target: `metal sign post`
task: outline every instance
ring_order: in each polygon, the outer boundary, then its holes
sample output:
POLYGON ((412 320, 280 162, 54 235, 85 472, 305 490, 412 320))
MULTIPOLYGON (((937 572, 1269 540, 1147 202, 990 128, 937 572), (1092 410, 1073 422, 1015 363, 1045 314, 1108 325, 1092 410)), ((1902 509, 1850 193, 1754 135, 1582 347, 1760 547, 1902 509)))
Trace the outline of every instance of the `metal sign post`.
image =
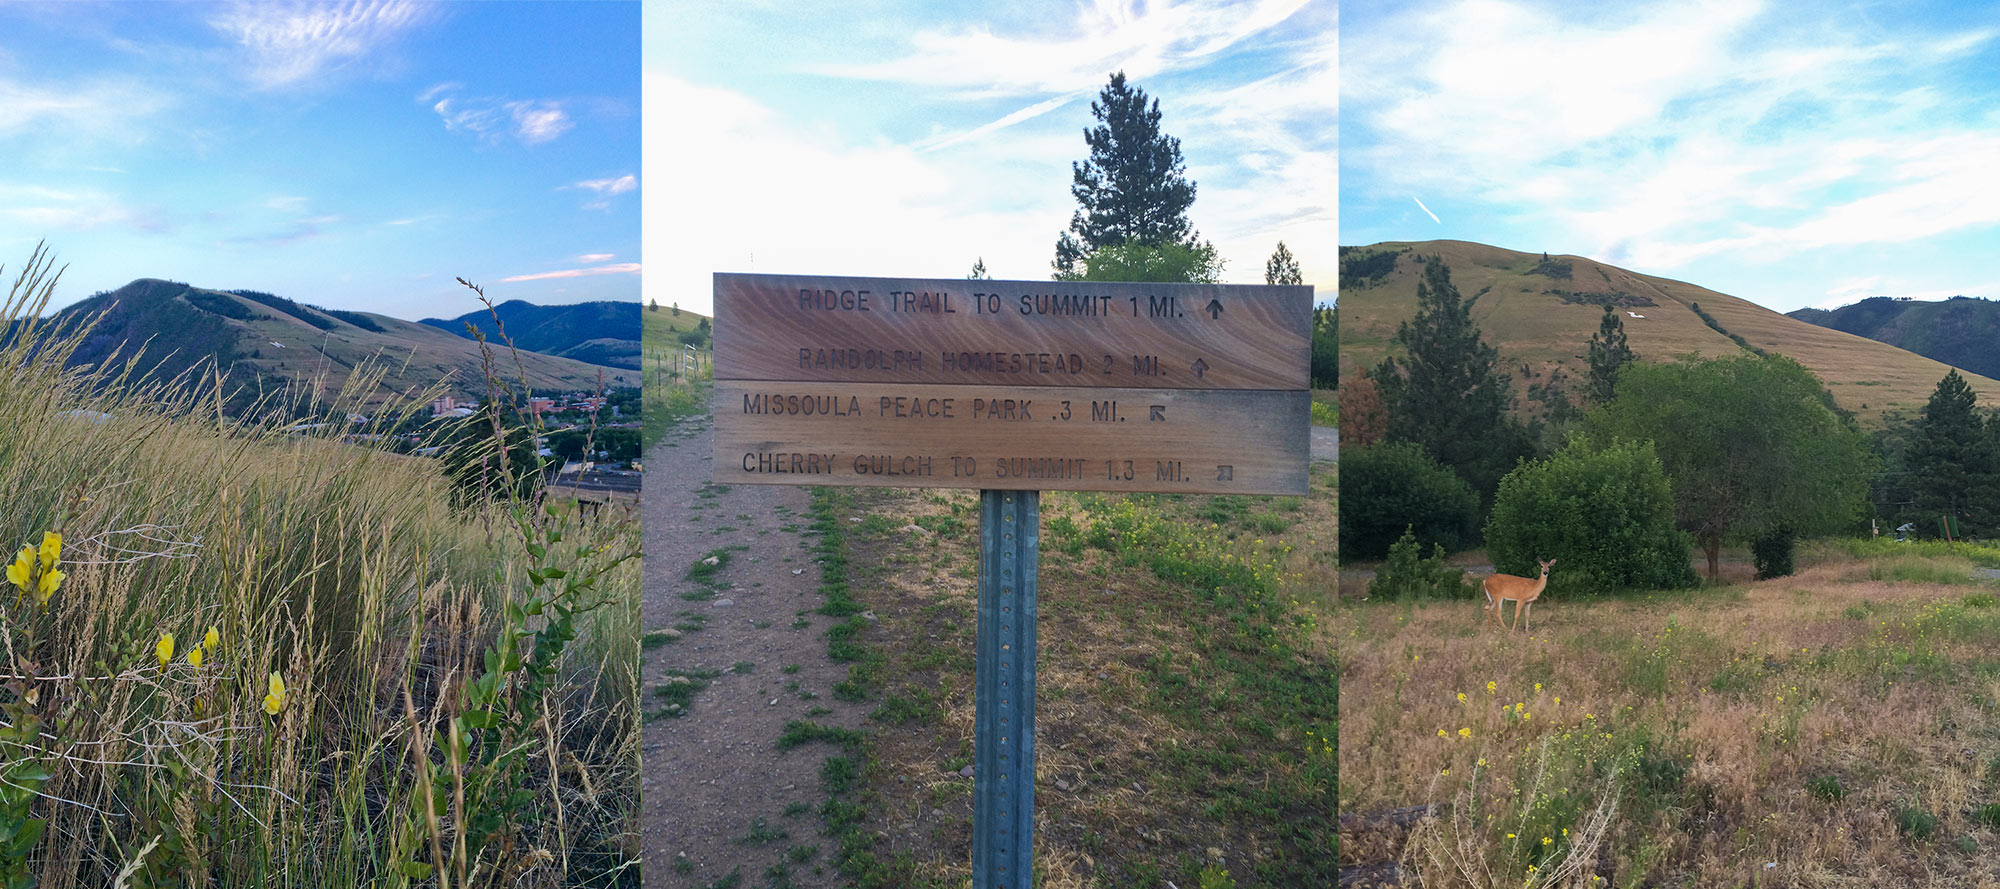
POLYGON ((1028 889, 1033 878, 1032 824, 1035 763, 1034 734, 1039 522, 1039 491, 981 491, 981 548, 979 556, 974 752, 974 889, 1028 889))

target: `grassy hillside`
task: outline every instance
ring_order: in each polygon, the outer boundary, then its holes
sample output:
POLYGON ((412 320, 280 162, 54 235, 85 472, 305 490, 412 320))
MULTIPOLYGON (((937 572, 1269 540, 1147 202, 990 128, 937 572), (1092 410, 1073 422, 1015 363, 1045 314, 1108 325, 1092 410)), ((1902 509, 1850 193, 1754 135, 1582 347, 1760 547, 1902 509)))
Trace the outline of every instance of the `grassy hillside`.
MULTIPOLYGON (((22 326, 0 351, 0 449, 0 560, 21 566, 1 586, 0 616, 10 665, 0 683, 0 876, 8 885, 286 887, 437 885, 417 874, 451 873, 451 885, 636 886, 637 733, 636 728, 637 518, 603 513, 588 519, 557 501, 521 529, 486 504, 455 508, 440 464, 310 435, 286 434, 287 415, 253 422, 220 418, 197 393, 176 395, 76 359, 76 349, 100 335, 43 323, 22 326), (518 628, 530 668, 502 654, 518 628), (492 670, 497 699, 482 701, 478 679, 492 670)), ((48 293, 30 277, 0 307, 0 320, 37 317, 48 293)), ((380 381, 353 374, 335 407, 352 405, 382 388, 380 381)), ((237 319, 276 332, 284 321, 237 319)))
POLYGON ((482 309, 449 319, 423 319, 420 323, 469 339, 468 322, 493 338, 495 314, 519 347, 541 353, 632 370, 640 368, 640 305, 633 302, 601 301, 549 306, 536 305, 522 300, 510 300, 496 306, 491 314, 482 309))
POLYGON ((1787 314, 1803 321, 1880 341, 1988 377, 2000 377, 2000 352, 1992 347, 2000 341, 2000 302, 1961 296, 1941 301, 1921 301, 1876 297, 1831 310, 1801 309, 1787 314))
MULTIPOLYGON (((363 401, 374 403, 423 391, 441 382, 461 395, 480 396, 486 387, 476 343, 430 326, 374 314, 321 309, 256 291, 214 291, 156 279, 141 279, 110 293, 99 294, 61 310, 55 320, 98 318, 93 328, 74 358, 81 366, 117 363, 139 355, 138 368, 158 379, 170 378, 210 359, 228 371, 228 384, 251 394, 301 386, 322 399, 347 388, 357 369, 372 365, 379 373, 362 375, 370 384, 363 401)), ((528 383, 535 388, 594 388, 601 370, 609 386, 637 386, 637 372, 524 351, 520 356, 528 383)), ((512 357, 507 355, 500 372, 517 377, 512 357)))
MULTIPOLYGON (((1639 274, 1580 256, 1527 253, 1460 241, 1394 242, 1342 249, 1342 375, 1372 368, 1388 353, 1398 324, 1413 317, 1423 255, 1443 258, 1462 296, 1475 300, 1471 315, 1481 326, 1486 341, 1500 348, 1502 368, 1512 375, 1518 406, 1533 410, 1539 407, 1527 398, 1531 386, 1557 385, 1577 403, 1587 374, 1586 349, 1607 303, 1645 318, 1622 315, 1631 347, 1646 361, 1666 361, 1687 353, 1717 358, 1742 351, 1731 335, 1756 348, 1793 357, 1822 378, 1841 407, 1855 413, 1864 426, 1878 423, 1885 411, 1917 412, 1950 368, 1939 362, 1889 345, 1791 318, 1744 300, 1683 282, 1639 274), (1695 311, 1697 305, 1715 324, 1711 325, 1695 311)), ((1975 375, 1968 380, 1985 404, 2000 405, 2000 381, 1975 375)))
POLYGON ((686 363, 681 335, 694 333, 708 318, 690 311, 663 308, 643 312, 645 439, 647 447, 660 439, 674 422, 683 417, 708 411, 709 389, 705 381, 712 378, 712 352, 705 337, 696 348, 698 365, 691 372, 686 363))

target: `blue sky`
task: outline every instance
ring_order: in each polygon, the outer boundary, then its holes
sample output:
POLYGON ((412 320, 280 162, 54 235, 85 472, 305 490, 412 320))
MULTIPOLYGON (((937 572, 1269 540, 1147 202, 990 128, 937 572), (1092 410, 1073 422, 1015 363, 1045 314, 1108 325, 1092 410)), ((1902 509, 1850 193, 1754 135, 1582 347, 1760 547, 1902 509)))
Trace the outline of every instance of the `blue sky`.
POLYGON ((647 2, 645 21, 646 164, 661 180, 647 199, 648 298, 708 312, 715 271, 962 278, 980 257, 995 278, 1048 279, 1056 241, 1072 214, 1071 164, 1089 156, 1081 132, 1096 123, 1088 108, 1115 69, 1160 102, 1163 131, 1178 138, 1197 195, 1189 217, 1226 260, 1225 282, 1262 283, 1265 262, 1281 239, 1300 261, 1306 281, 1331 300, 1336 266, 1337 22, 1334 0, 1045 3, 856 2, 802 15, 796 5, 722 0, 647 2))
POLYGON ((478 307, 456 276, 483 283, 491 297, 548 303, 640 298, 640 9, 637 3, 427 3, 365 0, 339 3, 0 3, 0 257, 9 278, 42 239, 68 267, 56 295, 65 304, 146 276, 223 289, 251 288, 325 306, 378 312, 407 319, 457 315, 478 307))
POLYGON ((1568 4, 1459 0, 1421 3, 1350 2, 1343 5, 1341 244, 1453 238, 1530 251, 1578 254, 1742 297, 1777 310, 1840 305, 1871 296, 2000 296, 2000 6, 1989 4, 1752 2, 1568 4))

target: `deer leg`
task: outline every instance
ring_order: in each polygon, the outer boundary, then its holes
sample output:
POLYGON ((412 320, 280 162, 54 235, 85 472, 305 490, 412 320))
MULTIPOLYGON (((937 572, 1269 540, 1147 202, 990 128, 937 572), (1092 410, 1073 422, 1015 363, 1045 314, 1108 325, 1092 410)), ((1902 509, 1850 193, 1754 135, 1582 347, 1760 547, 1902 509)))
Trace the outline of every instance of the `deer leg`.
POLYGON ((1527 610, 1527 615, 1529 619, 1529 623, 1524 626, 1524 631, 1531 632, 1532 602, 1523 602, 1527 610))

